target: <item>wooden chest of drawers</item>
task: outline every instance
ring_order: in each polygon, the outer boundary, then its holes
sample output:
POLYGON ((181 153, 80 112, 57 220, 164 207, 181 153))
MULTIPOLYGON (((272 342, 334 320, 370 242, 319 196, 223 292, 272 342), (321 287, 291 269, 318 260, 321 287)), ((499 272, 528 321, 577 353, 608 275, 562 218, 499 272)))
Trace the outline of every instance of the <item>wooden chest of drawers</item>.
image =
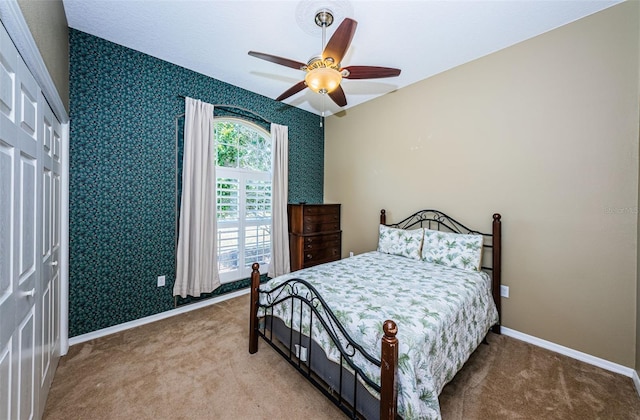
POLYGON ((291 272, 304 268, 340 259, 341 253, 340 204, 288 204, 290 251, 291 272))

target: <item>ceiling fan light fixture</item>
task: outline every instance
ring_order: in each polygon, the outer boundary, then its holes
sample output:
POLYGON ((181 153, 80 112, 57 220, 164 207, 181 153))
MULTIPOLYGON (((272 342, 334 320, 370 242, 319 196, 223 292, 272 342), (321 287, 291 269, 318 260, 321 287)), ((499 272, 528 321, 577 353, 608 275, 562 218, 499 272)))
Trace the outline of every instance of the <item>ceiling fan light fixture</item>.
POLYGON ((332 92, 340 85, 342 78, 342 74, 338 71, 329 67, 320 67, 309 70, 305 77, 305 81, 308 87, 314 92, 324 94, 332 92))
MULTIPOLYGON (((375 66, 357 66, 341 67, 341 62, 350 46, 358 23, 350 18, 344 18, 327 43, 325 41, 327 27, 332 24, 335 18, 332 12, 326 8, 316 9, 315 22, 322 30, 322 50, 321 54, 314 56, 305 64, 301 62, 254 51, 249 51, 249 55, 281 65, 306 72, 305 78, 294 85, 277 97, 275 101, 281 101, 290 97, 307 88, 315 92, 323 95, 323 110, 324 108, 324 97, 328 96, 339 107, 347 107, 347 101, 344 90, 341 86, 342 79, 369 79, 395 77, 400 74, 400 69, 375 66)), ((306 0, 300 4, 314 4, 313 0, 306 0)))

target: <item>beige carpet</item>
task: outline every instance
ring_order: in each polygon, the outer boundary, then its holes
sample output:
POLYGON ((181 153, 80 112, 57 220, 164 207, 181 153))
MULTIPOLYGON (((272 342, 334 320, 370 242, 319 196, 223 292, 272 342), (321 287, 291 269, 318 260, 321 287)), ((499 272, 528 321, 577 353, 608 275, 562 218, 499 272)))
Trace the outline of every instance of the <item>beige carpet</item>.
MULTIPOLYGON (((73 346, 61 360, 47 402, 44 419, 327 419, 346 418, 325 397, 261 340, 258 354, 248 355, 248 295, 117 334, 73 346)), ((640 419, 640 400, 630 378, 600 369, 508 337, 490 334, 490 345, 481 345, 451 383, 445 387, 440 397, 443 419, 640 419)))

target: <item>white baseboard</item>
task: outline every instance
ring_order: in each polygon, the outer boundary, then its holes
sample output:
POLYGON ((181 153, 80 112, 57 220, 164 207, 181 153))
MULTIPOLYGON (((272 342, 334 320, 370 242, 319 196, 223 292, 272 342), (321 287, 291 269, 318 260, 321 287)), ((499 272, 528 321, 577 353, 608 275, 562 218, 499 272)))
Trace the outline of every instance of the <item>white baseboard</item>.
POLYGON ((633 370, 632 374, 632 378, 637 392, 640 397, 640 378, 637 371, 635 370, 633 370))
POLYGON ((70 346, 95 339, 133 328, 177 315, 208 306, 250 293, 250 288, 246 288, 237 291, 225 294, 221 296, 205 300, 153 315, 113 326, 81 335, 70 338, 69 343, 70 346))
POLYGON ((604 369, 613 372, 621 374, 634 379, 634 382, 640 395, 640 382, 637 373, 634 369, 621 365, 566 347, 529 335, 502 326, 501 329, 502 334, 506 335, 555 352, 584 362, 604 369))

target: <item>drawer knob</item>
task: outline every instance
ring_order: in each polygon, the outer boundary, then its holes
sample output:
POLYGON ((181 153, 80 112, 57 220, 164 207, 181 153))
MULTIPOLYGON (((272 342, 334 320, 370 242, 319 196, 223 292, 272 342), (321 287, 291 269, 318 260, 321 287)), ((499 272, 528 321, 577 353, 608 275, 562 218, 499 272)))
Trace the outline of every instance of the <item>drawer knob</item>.
POLYGON ((312 258, 312 254, 307 254, 307 258, 310 259, 312 258))

